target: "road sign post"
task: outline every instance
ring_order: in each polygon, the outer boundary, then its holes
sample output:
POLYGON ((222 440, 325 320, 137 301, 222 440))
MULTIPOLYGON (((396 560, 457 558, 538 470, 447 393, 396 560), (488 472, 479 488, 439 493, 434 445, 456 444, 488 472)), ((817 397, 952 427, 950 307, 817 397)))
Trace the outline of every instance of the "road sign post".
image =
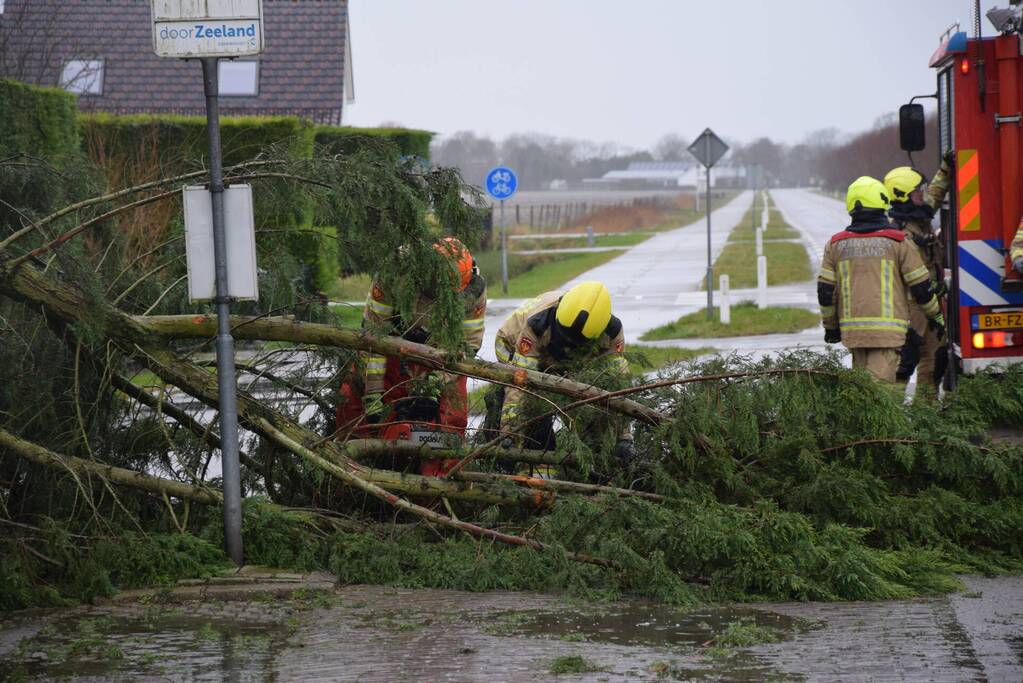
POLYGON ((711 220, 711 169, 730 148, 708 127, 690 146, 688 150, 706 169, 707 176, 705 208, 706 212, 707 234, 707 265, 706 276, 707 300, 707 316, 709 320, 713 318, 713 289, 714 285, 712 263, 711 220))
POLYGON ((230 328, 230 299, 224 201, 224 191, 219 111, 219 59, 259 54, 263 50, 262 0, 215 0, 204 2, 189 0, 151 0, 154 51, 159 57, 180 58, 197 58, 201 62, 207 114, 216 298, 218 333, 216 342, 219 413, 224 504, 223 509, 226 552, 239 567, 244 561, 241 528, 241 497, 237 408, 237 385, 233 339, 230 328))
POLYGON ((499 218, 501 230, 502 293, 508 295, 507 239, 507 229, 504 211, 505 200, 513 196, 517 189, 517 176, 512 169, 499 165, 488 172, 486 178, 486 189, 489 195, 499 201, 499 218))

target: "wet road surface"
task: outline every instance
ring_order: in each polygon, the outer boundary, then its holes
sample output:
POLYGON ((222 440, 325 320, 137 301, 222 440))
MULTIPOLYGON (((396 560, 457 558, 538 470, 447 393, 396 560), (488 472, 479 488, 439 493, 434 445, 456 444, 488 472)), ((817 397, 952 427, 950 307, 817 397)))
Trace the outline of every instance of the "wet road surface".
POLYGON ((179 603, 156 592, 150 602, 0 616, 0 673, 14 680, 325 681, 632 681, 637 680, 784 681, 1023 681, 1023 577, 964 577, 966 591, 952 596, 876 603, 792 603, 676 608, 642 602, 586 603, 553 596, 508 592, 474 593, 353 586, 330 591, 296 591, 287 598, 253 595, 226 602, 211 598, 179 603))

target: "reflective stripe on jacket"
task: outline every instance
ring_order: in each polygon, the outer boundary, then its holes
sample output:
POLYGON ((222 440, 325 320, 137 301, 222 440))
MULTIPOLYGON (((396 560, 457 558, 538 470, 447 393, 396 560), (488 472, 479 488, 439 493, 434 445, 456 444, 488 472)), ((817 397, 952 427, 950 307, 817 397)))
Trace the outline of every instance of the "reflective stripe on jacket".
MULTIPOLYGON (((928 270, 916 249, 901 231, 890 229, 864 233, 844 232, 836 234, 825 247, 818 283, 835 286, 832 305, 821 305, 821 311, 825 329, 841 329, 843 342, 847 348, 882 348, 903 346, 909 325, 910 310, 906 288, 929 280, 928 270)), ((928 318, 937 315, 939 308, 936 298, 932 297, 924 307, 928 318)))

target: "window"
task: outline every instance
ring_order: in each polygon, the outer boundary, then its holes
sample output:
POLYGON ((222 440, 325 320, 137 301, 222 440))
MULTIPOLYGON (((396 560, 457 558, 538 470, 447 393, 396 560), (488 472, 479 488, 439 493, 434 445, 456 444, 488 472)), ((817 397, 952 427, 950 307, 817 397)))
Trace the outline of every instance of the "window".
POLYGON ((259 61, 228 61, 219 61, 219 94, 223 96, 257 96, 259 92, 259 61))
POLYGON ((65 63, 61 74, 60 86, 69 92, 92 95, 103 95, 104 60, 72 60, 65 63))

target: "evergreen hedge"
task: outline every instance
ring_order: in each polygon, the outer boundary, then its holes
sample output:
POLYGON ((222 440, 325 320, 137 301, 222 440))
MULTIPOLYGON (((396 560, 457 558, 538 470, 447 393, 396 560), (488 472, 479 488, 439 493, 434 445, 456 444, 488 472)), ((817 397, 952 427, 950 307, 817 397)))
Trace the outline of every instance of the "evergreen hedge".
POLYGON ((23 153, 45 158, 51 161, 64 158, 77 152, 79 145, 79 131, 76 102, 73 96, 59 89, 39 87, 10 80, 0 80, 0 159, 23 153))
POLYGON ((359 148, 360 142, 366 139, 384 140, 393 144, 400 156, 417 156, 428 161, 430 154, 430 143, 434 134, 428 131, 402 128, 366 128, 344 127, 320 127, 315 132, 315 144, 329 154, 346 153, 359 148))
MULTIPOLYGON (((46 164, 62 169, 77 156, 80 143, 80 131, 77 119, 77 107, 73 96, 58 89, 38 87, 10 80, 0 80, 0 159, 9 159, 23 153, 44 160, 46 164)), ((0 170, 0 195, 7 204, 0 205, 0 225, 20 225, 24 219, 7 208, 8 203, 31 213, 45 213, 68 196, 69 187, 60 187, 57 192, 47 190, 45 165, 41 163, 34 173, 21 174, 0 170)))

